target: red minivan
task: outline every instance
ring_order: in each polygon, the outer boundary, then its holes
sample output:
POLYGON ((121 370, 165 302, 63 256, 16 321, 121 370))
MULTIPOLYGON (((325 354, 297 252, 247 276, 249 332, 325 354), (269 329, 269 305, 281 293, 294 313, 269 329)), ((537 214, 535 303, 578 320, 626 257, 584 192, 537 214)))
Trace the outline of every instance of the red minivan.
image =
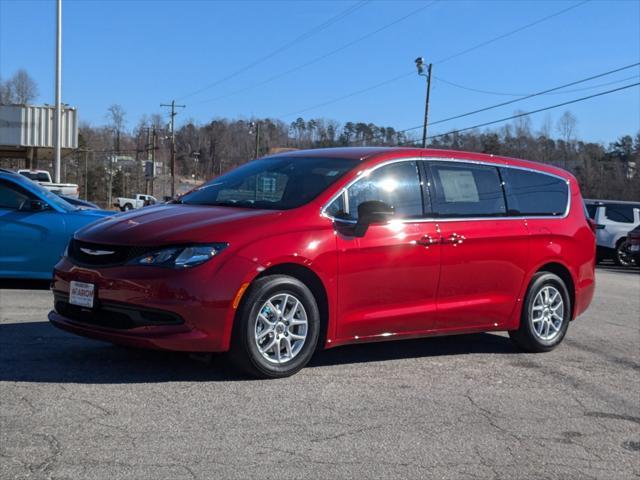
POLYGON ((586 310, 594 293, 595 235, 586 218, 578 184, 571 174, 548 165, 484 154, 413 148, 340 148, 289 152, 252 161, 195 189, 175 201, 105 218, 77 232, 55 269, 52 287, 56 304, 48 319, 57 327, 85 336, 131 346, 198 352, 229 352, 234 362, 252 375, 270 378, 291 375, 303 367, 317 349, 353 343, 486 331, 507 331, 517 346, 528 352, 550 351, 562 341, 571 320, 586 310))

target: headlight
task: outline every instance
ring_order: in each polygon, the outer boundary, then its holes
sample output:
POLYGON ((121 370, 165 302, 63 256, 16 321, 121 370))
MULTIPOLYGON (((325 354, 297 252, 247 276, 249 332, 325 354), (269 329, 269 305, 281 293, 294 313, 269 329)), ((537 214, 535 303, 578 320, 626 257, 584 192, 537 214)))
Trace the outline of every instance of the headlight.
POLYGON ((216 243, 212 244, 184 246, 182 247, 174 247, 162 249, 150 252, 129 262, 129 264, 140 265, 168 267, 173 268, 186 268, 199 265, 209 260, 229 245, 225 243, 216 243))

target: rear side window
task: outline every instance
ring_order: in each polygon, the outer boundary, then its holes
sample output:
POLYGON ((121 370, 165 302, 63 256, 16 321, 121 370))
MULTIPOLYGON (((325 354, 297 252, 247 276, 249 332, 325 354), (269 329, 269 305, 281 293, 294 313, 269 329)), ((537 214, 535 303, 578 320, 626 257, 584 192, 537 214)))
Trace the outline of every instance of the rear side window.
POLYGON ((586 209, 588 213, 589 218, 594 219, 595 219, 596 214, 598 206, 595 204, 586 204, 586 209))
POLYGON ((513 168, 500 168, 503 178, 509 211, 509 215, 544 216, 559 216, 565 213, 568 200, 568 185, 564 179, 541 173, 513 168))
POLYGON ((634 223, 634 209, 633 205, 617 204, 607 204, 605 207, 605 215, 608 219, 616 222, 625 223, 634 223))
POLYGON ((467 217, 502 216, 506 214, 505 201, 497 168, 490 166, 479 165, 468 163, 430 162, 430 169, 433 182, 432 196, 431 198, 434 215, 441 217, 467 217))

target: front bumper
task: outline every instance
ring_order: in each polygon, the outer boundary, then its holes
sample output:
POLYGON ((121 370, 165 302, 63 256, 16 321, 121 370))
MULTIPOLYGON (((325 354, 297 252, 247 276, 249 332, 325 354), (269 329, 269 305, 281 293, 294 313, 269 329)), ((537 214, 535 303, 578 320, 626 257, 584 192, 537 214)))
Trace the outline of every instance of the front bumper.
POLYGON ((110 342, 115 344, 140 348, 198 352, 205 351, 217 351, 212 346, 215 342, 205 332, 187 329, 183 326, 179 328, 173 327, 143 327, 127 330, 116 330, 79 322, 63 316, 54 310, 49 313, 48 318, 53 325, 63 330, 86 337, 110 342))
POLYGON ((128 266, 105 268, 87 268, 74 265, 66 256, 56 265, 51 287, 55 298, 54 310, 49 314, 49 321, 57 327, 82 336, 135 347, 198 352, 221 352, 229 349, 234 316, 233 300, 244 280, 257 267, 242 257, 232 256, 223 263, 221 258, 191 269, 177 270, 163 268, 128 266), (68 303, 69 285, 73 280, 95 284, 94 308, 90 309, 73 306, 68 303))

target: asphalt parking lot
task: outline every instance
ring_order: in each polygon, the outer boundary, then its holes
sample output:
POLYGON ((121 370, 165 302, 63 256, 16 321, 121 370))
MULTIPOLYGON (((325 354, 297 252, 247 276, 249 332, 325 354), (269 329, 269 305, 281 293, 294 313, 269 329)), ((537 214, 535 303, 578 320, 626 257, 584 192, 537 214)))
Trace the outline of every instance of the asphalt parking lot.
POLYGON ((344 347, 319 354, 310 366, 290 379, 271 381, 245 380, 227 368, 221 355, 208 359, 169 353, 130 350, 80 338, 55 329, 45 321, 52 300, 48 291, 0 289, 0 478, 110 479, 303 478, 488 478, 619 479, 640 477, 640 271, 599 268, 596 298, 589 311, 571 325, 565 343, 552 353, 531 355, 515 352, 505 335, 485 334, 344 347))

